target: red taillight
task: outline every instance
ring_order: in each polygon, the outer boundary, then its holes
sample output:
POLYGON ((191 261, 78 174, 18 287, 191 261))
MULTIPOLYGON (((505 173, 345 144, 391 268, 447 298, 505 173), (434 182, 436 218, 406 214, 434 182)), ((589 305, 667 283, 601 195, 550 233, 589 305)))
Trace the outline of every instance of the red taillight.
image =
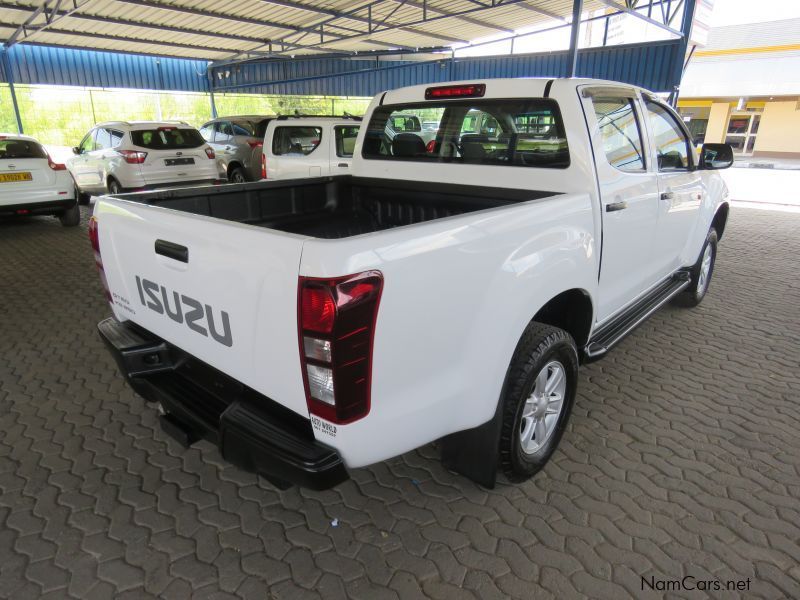
POLYGON ((262 148, 263 146, 263 140, 250 140, 249 139, 248 144, 251 148, 252 149, 258 148, 262 148))
POLYGON ((144 164, 147 154, 147 152, 128 150, 118 150, 117 153, 122 156, 125 161, 130 164, 144 164))
POLYGON ((61 171, 66 170, 66 168, 65 164, 57 163, 55 163, 52 159, 49 154, 47 156, 49 169, 50 168, 55 171, 61 171))
POLYGON ((426 152, 430 154, 434 154, 436 147, 436 142, 435 140, 431 140, 427 143, 426 148, 426 152))
POLYGON ((112 296, 108 285, 101 256, 99 238, 98 220, 93 215, 89 221, 88 234, 93 251, 96 265, 106 298, 110 304, 113 304, 112 296))
POLYGON ((208 158, 210 159, 214 159, 215 157, 215 153, 213 149, 209 147, 205 147, 205 152, 208 158))
POLYGON ((426 100, 444 98, 455 98, 478 97, 483 97, 486 89, 486 84, 468 84, 470 85, 444 86, 426 88, 425 95, 426 100))
POLYGON ((263 179, 267 179, 267 173, 266 156, 262 153, 261 160, 261 178, 263 179))
POLYGON ((338 424, 351 422, 364 417, 370 410, 370 401, 373 341, 376 320, 383 284, 382 274, 376 270, 358 274, 326 279, 300 277, 298 319, 300 354, 308 409, 310 413, 338 424))

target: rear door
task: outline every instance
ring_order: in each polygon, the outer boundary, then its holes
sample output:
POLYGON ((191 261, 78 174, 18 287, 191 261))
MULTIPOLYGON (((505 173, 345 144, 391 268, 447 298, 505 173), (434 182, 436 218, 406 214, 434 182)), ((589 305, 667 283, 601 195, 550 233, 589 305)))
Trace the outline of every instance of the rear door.
POLYGON ((140 165, 142 177, 146 185, 187 182, 206 179, 213 179, 217 177, 216 161, 209 158, 205 150, 206 144, 200 133, 191 128, 167 126, 144 130, 134 130, 130 134, 133 146, 147 153, 144 162, 140 165))
POLYGON ((332 135, 329 136, 329 141, 331 145, 329 167, 331 175, 349 174, 352 160, 355 143, 359 129, 359 125, 334 125, 332 128, 332 135))
POLYGON ((307 124, 285 123, 276 120, 269 149, 269 155, 266 162, 268 179, 280 179, 318 177, 322 174, 323 166, 327 171, 329 155, 323 145, 323 126, 316 124, 307 124))
POLYGON ((103 198, 95 210, 105 273, 114 302, 114 314, 119 319, 132 321, 194 356, 304 416, 308 415, 299 360, 297 322, 298 273, 304 237, 121 200, 103 198), (185 250, 185 258, 173 251, 185 250))
POLYGON ((46 151, 35 141, 16 138, 6 138, 0 137, 0 203, 11 204, 24 201, 26 192, 50 189, 54 188, 56 181, 55 171, 50 168, 46 151))
POLYGON ((597 320, 602 321, 622 309, 655 282, 655 271, 650 263, 658 215, 658 185, 656 173, 647 156, 647 141, 640 98, 635 90, 622 87, 593 87, 581 89, 581 93, 595 160, 601 201, 602 237, 601 263, 598 294, 597 320))
POLYGON ((704 187, 700 173, 695 169, 689 136, 671 109, 657 101, 645 97, 646 107, 653 153, 656 157, 659 187, 658 222, 653 252, 653 265, 661 275, 666 276, 682 266, 686 247, 699 219, 699 212, 703 201, 704 187))

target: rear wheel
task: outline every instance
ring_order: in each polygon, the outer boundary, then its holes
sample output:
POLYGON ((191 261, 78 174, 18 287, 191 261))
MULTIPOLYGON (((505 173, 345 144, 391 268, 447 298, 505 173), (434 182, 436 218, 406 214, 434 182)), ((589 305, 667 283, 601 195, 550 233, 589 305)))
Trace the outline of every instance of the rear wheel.
POLYGON ((79 225, 81 216, 78 201, 70 208, 65 210, 59 215, 59 219, 62 225, 66 227, 73 227, 79 225))
POLYGON ((246 183, 247 181, 244 171, 241 167, 234 167, 230 172, 228 176, 229 182, 234 183, 246 183))
POLYGON ((123 193, 124 191, 122 187, 119 182, 112 178, 108 182, 108 188, 109 194, 114 195, 123 193))
POLYGON ((713 227, 709 231, 698 260, 691 270, 691 279, 689 287, 678 295, 675 299, 675 304, 686 307, 693 307, 698 305, 706 295, 714 270, 717 248, 718 237, 716 231, 713 227))
POLYGON ((528 479, 542 469, 554 452, 560 440, 569 418, 577 389, 578 357, 575 342, 569 334, 561 329, 533 321, 528 327, 515 353, 509 370, 506 391, 502 400, 502 420, 500 444, 500 466, 510 481, 520 482, 528 479))
POLYGON ((76 186, 75 191, 76 197, 80 205, 87 205, 90 203, 91 195, 83 192, 78 188, 76 186))

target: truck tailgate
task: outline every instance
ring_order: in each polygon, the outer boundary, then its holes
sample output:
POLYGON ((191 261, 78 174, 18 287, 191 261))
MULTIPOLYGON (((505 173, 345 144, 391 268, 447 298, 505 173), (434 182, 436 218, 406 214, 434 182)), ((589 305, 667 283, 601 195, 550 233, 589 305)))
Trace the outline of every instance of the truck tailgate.
POLYGON ((98 201, 95 211, 103 264, 117 319, 131 321, 301 415, 308 417, 298 350, 297 309, 298 270, 303 246, 306 238, 124 200, 104 197, 98 201))

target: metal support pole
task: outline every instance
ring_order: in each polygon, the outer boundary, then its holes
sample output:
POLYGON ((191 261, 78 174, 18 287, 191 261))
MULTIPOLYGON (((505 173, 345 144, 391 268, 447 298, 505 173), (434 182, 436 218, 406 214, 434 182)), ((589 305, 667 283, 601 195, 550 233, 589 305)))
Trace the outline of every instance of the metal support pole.
POLYGON ((214 94, 214 88, 213 71, 210 65, 207 69, 208 85, 209 85, 210 101, 212 117, 215 120, 218 116, 214 94))
POLYGON ((681 24, 681 32, 683 35, 678 46, 678 53, 674 60, 672 76, 673 88, 669 100, 670 106, 677 107, 680 84, 685 67, 684 61, 688 47, 695 10, 695 0, 685 0, 683 8, 684 12, 681 24))
POLYGON ((0 51, 2 55, 3 67, 9 87, 11 97, 17 125, 18 133, 23 135, 24 131, 21 116, 17 100, 12 71, 10 62, 8 58, 8 49, 3 47, 0 51))
POLYGON ((567 65, 566 77, 574 77, 576 72, 578 44, 578 40, 581 20, 582 8, 582 0, 573 0, 573 9, 570 38, 570 44, 567 65))

